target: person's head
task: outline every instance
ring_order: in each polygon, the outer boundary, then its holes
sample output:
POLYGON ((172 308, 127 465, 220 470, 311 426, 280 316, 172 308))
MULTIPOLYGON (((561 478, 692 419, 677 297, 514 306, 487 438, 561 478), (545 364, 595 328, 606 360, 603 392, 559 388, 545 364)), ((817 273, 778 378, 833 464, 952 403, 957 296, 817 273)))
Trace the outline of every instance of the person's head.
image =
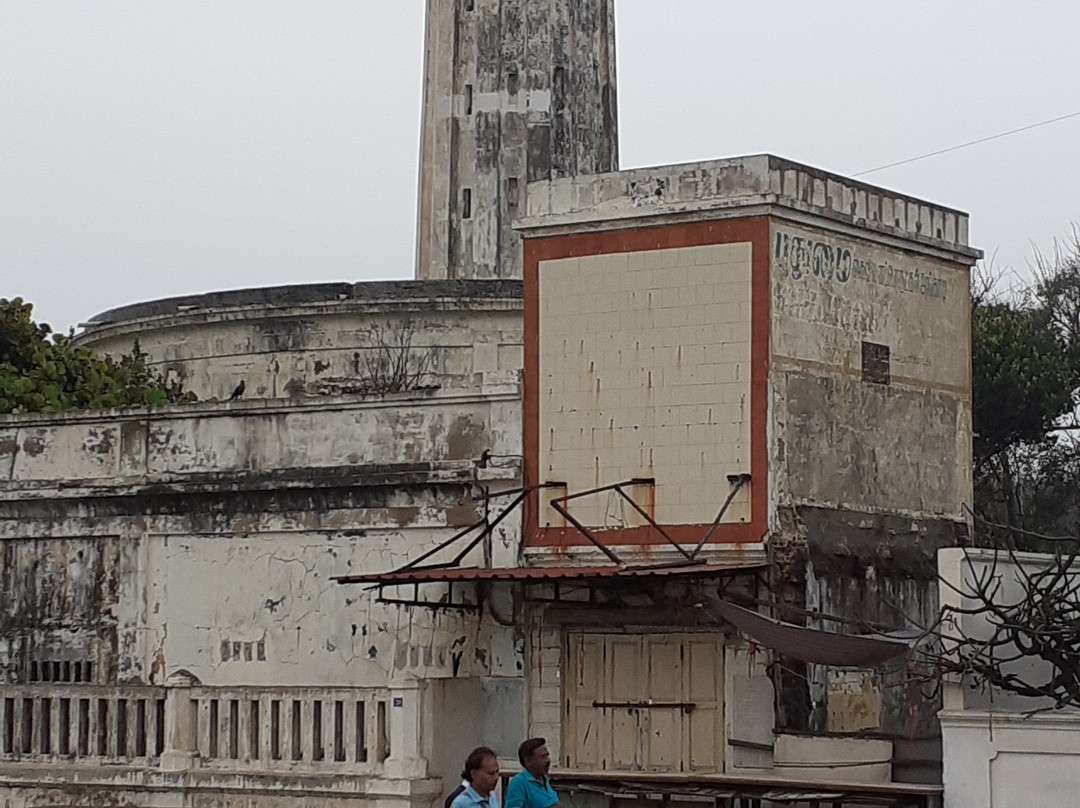
POLYGON ((467 757, 461 779, 468 781, 474 790, 484 798, 495 788, 499 780, 499 767, 496 754, 491 748, 481 746, 474 749, 467 757))
POLYGON ((524 769, 537 778, 546 777, 551 766, 550 755, 546 745, 546 738, 531 738, 520 744, 518 752, 519 761, 524 769))

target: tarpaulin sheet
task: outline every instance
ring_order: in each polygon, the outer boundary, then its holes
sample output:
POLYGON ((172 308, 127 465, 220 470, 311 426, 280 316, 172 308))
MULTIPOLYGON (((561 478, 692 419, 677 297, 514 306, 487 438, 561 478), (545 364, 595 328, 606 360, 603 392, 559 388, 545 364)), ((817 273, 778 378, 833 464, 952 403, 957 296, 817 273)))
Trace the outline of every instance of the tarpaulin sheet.
POLYGON ((804 662, 842 667, 869 667, 905 654, 911 646, 910 641, 879 636, 849 635, 808 628, 780 621, 723 600, 717 600, 713 604, 720 614, 742 632, 763 646, 779 652, 785 656, 804 662))

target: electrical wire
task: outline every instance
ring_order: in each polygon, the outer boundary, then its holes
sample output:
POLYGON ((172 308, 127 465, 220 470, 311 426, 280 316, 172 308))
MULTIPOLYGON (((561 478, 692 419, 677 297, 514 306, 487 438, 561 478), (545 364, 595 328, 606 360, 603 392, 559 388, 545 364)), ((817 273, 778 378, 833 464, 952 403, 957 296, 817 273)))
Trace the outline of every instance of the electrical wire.
POLYGON ((854 173, 849 176, 857 177, 918 161, 1009 136, 1037 128, 1060 122, 1071 118, 1080 117, 1080 110, 1062 116, 996 134, 910 158, 854 173))

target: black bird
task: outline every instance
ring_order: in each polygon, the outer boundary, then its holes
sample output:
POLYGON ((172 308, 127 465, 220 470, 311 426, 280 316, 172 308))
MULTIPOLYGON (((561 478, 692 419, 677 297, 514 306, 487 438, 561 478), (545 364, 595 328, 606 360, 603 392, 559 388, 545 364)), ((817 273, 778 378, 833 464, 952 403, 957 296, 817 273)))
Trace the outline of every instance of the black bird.
POLYGON ((229 401, 240 399, 243 395, 245 391, 245 381, 241 380, 230 396, 229 401))

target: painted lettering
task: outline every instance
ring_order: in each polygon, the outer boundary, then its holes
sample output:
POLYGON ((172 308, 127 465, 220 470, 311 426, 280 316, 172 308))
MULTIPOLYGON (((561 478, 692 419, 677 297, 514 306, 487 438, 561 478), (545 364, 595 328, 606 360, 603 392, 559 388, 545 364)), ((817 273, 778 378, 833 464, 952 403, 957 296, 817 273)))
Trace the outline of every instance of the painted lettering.
POLYGON ((775 236, 774 261, 782 273, 796 281, 811 277, 827 282, 845 284, 853 280, 884 286, 943 300, 947 297, 948 281, 935 272, 897 267, 888 262, 880 263, 858 257, 848 248, 836 243, 778 231, 775 236))

